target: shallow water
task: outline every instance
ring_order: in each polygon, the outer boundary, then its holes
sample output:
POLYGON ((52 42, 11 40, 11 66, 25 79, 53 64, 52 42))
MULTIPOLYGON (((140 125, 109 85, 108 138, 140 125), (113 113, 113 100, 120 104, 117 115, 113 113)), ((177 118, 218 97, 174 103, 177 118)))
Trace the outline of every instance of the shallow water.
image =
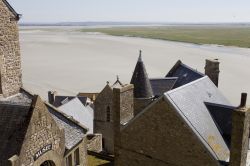
POLYGON ((250 49, 239 48, 235 47, 227 47, 212 45, 196 45, 192 44, 140 38, 118 37, 95 33, 83 33, 68 29, 66 30, 58 30, 26 29, 20 31, 20 36, 22 56, 23 77, 24 87, 46 99, 48 90, 56 90, 61 94, 75 95, 79 92, 98 92, 106 85, 106 81, 114 82, 118 74, 123 83, 129 83, 138 57, 138 53, 140 49, 143 51, 143 58, 149 77, 164 77, 170 69, 179 59, 184 63, 202 72, 204 71, 205 61, 206 58, 217 58, 221 61, 219 88, 228 99, 235 105, 239 105, 241 92, 246 92, 250 93, 250 71, 249 67, 250 61, 250 49))

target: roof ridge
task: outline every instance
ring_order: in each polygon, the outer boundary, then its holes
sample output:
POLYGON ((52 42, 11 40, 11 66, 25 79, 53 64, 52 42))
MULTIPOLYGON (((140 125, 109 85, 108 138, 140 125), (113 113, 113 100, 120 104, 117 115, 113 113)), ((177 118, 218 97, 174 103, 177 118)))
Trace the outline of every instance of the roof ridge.
POLYGON ((206 75, 202 73, 198 71, 198 70, 191 67, 183 63, 179 64, 197 73, 198 74, 202 75, 200 76, 204 76, 206 75))
POLYGON ((83 129, 88 131, 89 129, 89 128, 83 125, 71 116, 68 115, 64 113, 52 105, 46 101, 44 101, 45 105, 49 107, 55 111, 60 114, 64 117, 69 120, 83 129))
MULTIPOLYGON (((171 90, 165 93, 166 94, 170 94, 177 91, 192 85, 203 80, 207 79, 209 77, 205 75, 205 76, 193 81, 179 87, 171 90)), ((208 79, 208 80, 212 81, 209 79, 208 79)))

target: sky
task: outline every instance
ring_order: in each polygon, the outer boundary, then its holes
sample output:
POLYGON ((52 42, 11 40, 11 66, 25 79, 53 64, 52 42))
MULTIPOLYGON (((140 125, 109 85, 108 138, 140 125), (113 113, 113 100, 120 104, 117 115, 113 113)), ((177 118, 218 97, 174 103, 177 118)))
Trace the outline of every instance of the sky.
POLYGON ((250 22, 250 0, 8 0, 9 2, 18 13, 22 14, 21 22, 31 23, 32 22, 46 23, 59 22, 75 22, 96 21, 133 22, 155 22, 178 23, 210 23, 208 22, 216 23, 220 22, 223 23, 228 22, 232 23, 243 22, 250 22))

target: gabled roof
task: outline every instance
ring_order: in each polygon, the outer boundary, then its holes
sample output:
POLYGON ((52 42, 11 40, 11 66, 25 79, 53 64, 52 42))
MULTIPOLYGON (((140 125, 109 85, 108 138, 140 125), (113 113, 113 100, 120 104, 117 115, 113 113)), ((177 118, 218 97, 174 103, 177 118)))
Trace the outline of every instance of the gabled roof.
POLYGON ((150 80, 151 86, 153 90, 154 96, 160 96, 162 95, 166 92, 172 89, 174 86, 178 78, 176 77, 167 77, 165 78, 151 78, 150 80))
POLYGON ((88 130, 86 127, 84 127, 77 121, 57 109, 48 103, 45 103, 47 107, 53 118, 59 127, 60 128, 64 129, 65 137, 65 146, 67 150, 69 150, 71 149, 81 141, 85 136, 88 130))
POLYGON ((84 106, 78 98, 75 98, 73 99, 67 103, 57 108, 59 109, 59 110, 68 115, 71 116, 80 123, 88 128, 88 133, 93 133, 93 128, 94 112, 92 108, 88 106, 84 106))
POLYGON ((153 96, 153 92, 147 73, 144 64, 142 60, 141 53, 140 55, 137 62, 132 78, 130 83, 134 85, 134 97, 137 98, 151 98, 153 96))
POLYGON ((209 78, 206 76, 202 78, 165 93, 164 95, 167 100, 175 107, 175 110, 186 122, 197 136, 203 143, 208 150, 209 150, 216 160, 227 161, 229 157, 229 150, 217 126, 207 108, 204 102, 217 103, 223 105, 231 105, 225 97, 221 94, 217 88, 209 78))
POLYGON ((0 144, 1 142, 0 151, 0 161, 7 160, 11 157, 16 154, 18 155, 20 153, 21 147, 25 137, 30 119, 31 117, 29 113, 32 111, 29 111, 31 106, 23 105, 22 105, 0 104, 0 133, 0 144))
POLYGON ((118 75, 117 78, 116 82, 110 87, 113 88, 121 88, 123 85, 119 79, 118 75))
POLYGON ((77 96, 55 96, 55 100, 53 104, 55 107, 59 107, 64 104, 65 104, 70 101, 74 99, 74 98, 78 98, 84 106, 85 105, 87 104, 87 97, 79 96, 75 97, 77 96))
POLYGON ((190 67, 184 64, 179 60, 173 67, 166 76, 167 77, 178 77, 178 79, 176 83, 175 84, 174 88, 177 88, 181 86, 191 82, 200 78, 204 77, 205 75, 190 67))
POLYGON ((8 2, 7 0, 2 0, 3 2, 7 7, 13 14, 18 22, 19 18, 20 20, 20 14, 17 13, 8 2))
POLYGON ((231 139, 232 121, 232 112, 237 108, 235 107, 224 105, 212 103, 205 103, 205 104, 208 109, 220 132, 228 146, 229 147, 230 147, 231 139))

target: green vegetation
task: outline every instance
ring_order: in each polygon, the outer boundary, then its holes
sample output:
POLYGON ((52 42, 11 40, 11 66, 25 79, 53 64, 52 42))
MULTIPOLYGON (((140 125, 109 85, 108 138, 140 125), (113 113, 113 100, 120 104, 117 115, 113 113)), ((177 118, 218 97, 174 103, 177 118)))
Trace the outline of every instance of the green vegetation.
POLYGON ((124 36, 137 37, 157 39, 174 41, 194 43, 197 44, 215 44, 229 46, 234 46, 250 48, 250 26, 208 26, 202 25, 204 26, 181 26, 147 27, 119 27, 107 28, 85 29, 81 29, 82 32, 99 32, 111 35, 118 36, 124 36))
POLYGON ((112 166, 113 165, 110 161, 104 160, 100 158, 90 155, 88 155, 88 166, 112 166))

